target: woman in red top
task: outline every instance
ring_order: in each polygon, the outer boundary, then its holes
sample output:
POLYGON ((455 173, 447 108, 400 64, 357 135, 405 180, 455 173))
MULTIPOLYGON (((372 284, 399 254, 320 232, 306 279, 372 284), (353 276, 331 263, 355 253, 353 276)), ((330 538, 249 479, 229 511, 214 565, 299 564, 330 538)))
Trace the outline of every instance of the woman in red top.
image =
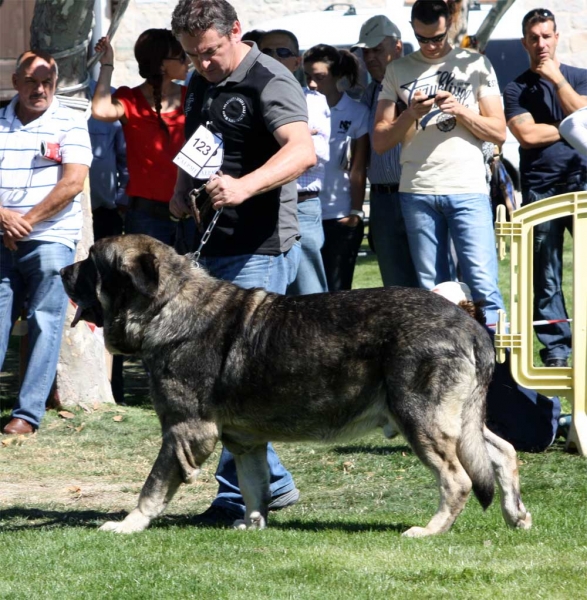
POLYGON ((100 58, 101 70, 92 102, 92 115, 97 119, 105 121, 121 120, 126 140, 129 180, 126 191, 130 201, 125 217, 125 233, 145 233, 173 246, 175 240, 176 224, 170 220, 169 202, 173 194, 178 167, 172 162, 184 143, 184 120, 183 106, 186 88, 178 84, 173 80, 184 80, 187 74, 188 60, 181 46, 169 29, 148 29, 140 35, 135 45, 134 52, 139 68, 139 74, 146 80, 136 88, 120 87, 112 96, 110 86, 113 68, 113 49, 107 37, 101 38, 94 49, 103 54, 100 58))

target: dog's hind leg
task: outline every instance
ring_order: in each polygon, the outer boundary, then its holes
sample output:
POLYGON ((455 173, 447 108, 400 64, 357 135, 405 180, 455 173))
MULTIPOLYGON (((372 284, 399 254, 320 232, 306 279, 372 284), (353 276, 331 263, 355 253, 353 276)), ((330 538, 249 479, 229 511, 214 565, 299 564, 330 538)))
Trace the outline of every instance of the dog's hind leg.
POLYGON ((267 443, 255 447, 244 453, 235 456, 235 462, 240 490, 245 502, 245 519, 236 521, 234 526, 239 529, 265 529, 267 521, 268 505, 271 497, 270 486, 270 474, 267 459, 267 443))
POLYGON ((501 494, 501 508, 504 519, 509 526, 516 528, 529 529, 532 524, 531 514, 526 509, 521 499, 519 477, 516 453, 512 445, 484 427, 484 438, 501 494))
MULTIPOLYGON (((457 439, 443 435, 439 429, 427 432, 423 431, 406 432, 406 437, 412 447, 423 463, 431 469, 435 476, 439 487, 440 497, 439 508, 426 527, 413 527, 404 532, 402 536, 411 537, 422 537, 442 533, 448 531, 464 507, 472 488, 472 482, 458 458, 457 453, 457 439)), ((430 423, 430 427, 436 426, 430 423)))

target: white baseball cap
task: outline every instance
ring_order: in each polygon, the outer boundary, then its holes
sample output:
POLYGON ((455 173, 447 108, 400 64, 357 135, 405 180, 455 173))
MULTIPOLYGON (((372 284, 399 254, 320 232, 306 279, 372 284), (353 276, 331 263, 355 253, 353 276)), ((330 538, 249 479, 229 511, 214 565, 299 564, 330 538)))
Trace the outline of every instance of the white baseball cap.
POLYGON ((365 48, 373 48, 377 46, 383 41, 385 37, 392 37, 401 40, 401 33, 398 27, 384 15, 377 15, 368 19, 362 26, 360 32, 359 41, 352 47, 365 48))

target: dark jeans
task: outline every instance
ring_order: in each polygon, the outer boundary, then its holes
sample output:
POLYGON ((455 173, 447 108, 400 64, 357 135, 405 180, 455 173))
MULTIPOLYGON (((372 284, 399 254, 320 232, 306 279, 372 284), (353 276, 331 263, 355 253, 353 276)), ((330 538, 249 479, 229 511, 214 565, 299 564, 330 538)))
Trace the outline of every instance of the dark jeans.
POLYGON ((356 260, 363 237, 364 225, 362 221, 355 227, 351 227, 342 224, 336 219, 323 220, 325 241, 321 251, 328 284, 329 291, 351 290, 356 260))
MULTIPOLYGON (((567 216, 542 223, 534 227, 534 320, 555 320, 568 318, 562 286, 563 272, 563 246, 565 229, 572 233, 572 216, 567 216)), ((544 347, 539 353, 543 362, 549 359, 567 359, 571 352, 572 334, 569 323, 564 322, 553 324, 536 326, 537 337, 544 347)), ((553 196, 587 189, 587 184, 582 176, 576 176, 560 184, 542 189, 523 190, 523 205, 553 196)))

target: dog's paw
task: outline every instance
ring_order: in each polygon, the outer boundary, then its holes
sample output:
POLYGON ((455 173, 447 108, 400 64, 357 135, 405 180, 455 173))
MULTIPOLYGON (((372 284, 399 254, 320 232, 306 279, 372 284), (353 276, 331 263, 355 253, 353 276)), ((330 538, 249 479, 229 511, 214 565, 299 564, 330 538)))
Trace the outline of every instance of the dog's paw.
POLYGON ((531 528, 532 526, 532 520, 531 513, 527 512, 526 511, 525 517, 518 520, 516 524, 516 528, 527 530, 531 528))
POLYGON ((247 530, 245 529, 255 530, 266 529, 266 520, 259 511, 253 511, 247 520, 239 519, 233 523, 233 528, 240 530, 247 530))
POLYGON ((109 531, 117 533, 128 534, 141 532, 147 528, 151 520, 135 509, 122 521, 110 521, 103 524, 99 529, 101 531, 109 531))
POLYGON ((433 534, 426 528, 416 526, 409 529, 402 534, 402 537, 417 538, 425 537, 433 534))

